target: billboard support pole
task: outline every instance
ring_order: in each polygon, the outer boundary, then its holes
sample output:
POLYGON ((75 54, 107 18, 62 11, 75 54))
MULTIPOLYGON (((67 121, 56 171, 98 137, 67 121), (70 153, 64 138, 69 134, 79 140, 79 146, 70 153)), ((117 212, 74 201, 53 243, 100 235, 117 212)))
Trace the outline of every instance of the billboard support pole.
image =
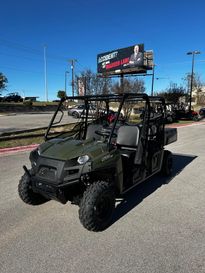
POLYGON ((87 80, 85 75, 84 80, 84 96, 87 95, 87 80))
POLYGON ((121 89, 121 93, 124 93, 124 75, 122 72, 120 75, 120 83, 121 89))
POLYGON ((155 65, 153 65, 152 71, 153 69, 152 78, 152 83, 151 92, 151 96, 153 96, 154 88, 154 84, 155 70, 155 65))

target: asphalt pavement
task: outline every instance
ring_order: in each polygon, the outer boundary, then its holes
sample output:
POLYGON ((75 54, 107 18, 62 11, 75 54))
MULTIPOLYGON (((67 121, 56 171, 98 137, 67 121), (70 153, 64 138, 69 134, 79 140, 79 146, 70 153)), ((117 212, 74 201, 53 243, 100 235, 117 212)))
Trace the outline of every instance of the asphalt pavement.
MULTIPOLYGON (((24 130, 42 127, 47 127, 52 117, 54 112, 40 112, 38 113, 20 113, 1 116, 0 117, 0 135, 3 133, 7 132, 11 132, 24 130)), ((68 116, 66 111, 64 111, 64 115, 63 118, 62 123, 71 123, 76 121, 77 120, 70 116, 68 116)))
POLYGON ((205 226, 204 215, 205 193, 205 174, 204 170, 205 154, 204 146, 205 124, 196 125, 178 129, 178 141, 168 146, 174 154, 174 167, 173 178, 166 180, 157 176, 137 187, 122 200, 117 203, 116 211, 113 223, 107 230, 99 233, 89 232, 82 227, 78 219, 78 208, 69 204, 62 205, 54 201, 50 201, 43 205, 34 207, 24 204, 19 198, 17 192, 18 180, 23 173, 22 164, 29 165, 28 152, 17 153, 12 155, 5 155, 0 157, 0 218, 1 222, 0 229, 0 273, 56 273, 61 272, 76 273, 127 273, 171 273, 175 272, 186 273, 205 273, 205 226))

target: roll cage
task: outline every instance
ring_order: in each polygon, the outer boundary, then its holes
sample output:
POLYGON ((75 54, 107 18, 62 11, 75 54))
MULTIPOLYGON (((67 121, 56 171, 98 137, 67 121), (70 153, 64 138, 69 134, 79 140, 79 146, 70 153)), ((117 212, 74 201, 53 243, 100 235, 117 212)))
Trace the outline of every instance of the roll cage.
MULTIPOLYGON (((58 133, 60 134, 53 136, 55 137, 49 135, 51 128, 55 127, 62 119, 64 114, 63 109, 63 103, 66 101, 79 101, 84 102, 85 107, 85 111, 83 116, 81 122, 76 125, 73 129, 75 129, 78 125, 78 128, 83 128, 84 133, 81 135, 82 139, 85 139, 86 134, 88 126, 90 122, 88 115, 89 105, 95 103, 100 102, 104 102, 106 106, 104 110, 105 110, 105 116, 108 115, 110 109, 109 104, 112 102, 118 102, 119 105, 116 117, 110 129, 110 133, 107 139, 108 146, 111 146, 111 141, 116 130, 117 124, 119 120, 122 109, 125 103, 144 102, 144 108, 143 112, 141 116, 141 120, 140 124, 141 130, 140 139, 144 147, 147 146, 147 142, 149 134, 149 129, 152 124, 156 124, 160 120, 162 126, 161 130, 164 130, 164 124, 166 109, 165 101, 162 97, 154 96, 148 96, 147 94, 125 93, 124 94, 114 95, 98 95, 76 96, 68 96, 61 99, 56 110, 53 115, 45 134, 45 141, 54 138, 62 136, 64 132, 58 133), (55 122, 56 117, 59 112, 61 112, 61 116, 58 122, 55 122), (153 105, 158 105, 158 109, 153 109, 153 105)), ((163 142, 163 138, 161 141, 163 142)))

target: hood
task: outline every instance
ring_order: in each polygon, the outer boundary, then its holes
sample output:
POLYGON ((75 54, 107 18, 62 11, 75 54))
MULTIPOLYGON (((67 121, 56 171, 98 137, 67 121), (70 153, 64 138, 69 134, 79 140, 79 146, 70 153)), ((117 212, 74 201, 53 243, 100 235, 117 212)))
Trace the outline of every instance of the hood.
POLYGON ((89 140, 81 141, 83 140, 63 139, 54 139, 44 143, 39 146, 39 152, 41 156, 54 159, 61 160, 67 160, 71 159, 76 158, 83 155, 88 155, 91 159, 97 156, 98 156, 104 152, 107 146, 103 143, 94 142, 93 140, 89 140))

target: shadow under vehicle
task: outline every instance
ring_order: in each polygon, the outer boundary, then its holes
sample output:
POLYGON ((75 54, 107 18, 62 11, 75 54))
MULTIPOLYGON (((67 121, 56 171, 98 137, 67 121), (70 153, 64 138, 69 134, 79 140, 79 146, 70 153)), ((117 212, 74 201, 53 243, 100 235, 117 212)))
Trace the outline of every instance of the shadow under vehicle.
POLYGON ((138 205, 147 197, 157 190, 162 186, 171 182, 173 178, 181 172, 187 166, 194 160, 198 157, 194 155, 178 154, 173 154, 173 167, 172 174, 169 176, 165 177, 157 175, 147 180, 146 183, 142 183, 137 186, 130 191, 117 201, 117 205, 115 209, 115 212, 112 223, 113 224, 117 221, 122 217, 128 213, 134 208, 138 205))
MULTIPOLYGON (((106 95, 75 97, 76 99, 84 102, 85 108, 82 118, 76 124, 71 131, 54 132, 55 125, 61 121, 63 116, 62 106, 64 100, 62 99, 48 127, 45 137, 46 141, 30 154, 31 170, 24 166, 25 173, 20 180, 18 188, 20 198, 26 203, 32 205, 41 204, 51 199, 56 200, 64 204, 68 201, 79 206, 79 217, 82 224, 86 229, 93 231, 101 231, 107 228, 112 221, 117 198, 121 197, 134 187, 157 173, 161 173, 166 176, 171 175, 172 167, 172 155, 170 151, 164 150, 164 146, 177 140, 177 133, 176 129, 164 127, 165 121, 165 106, 164 99, 159 97, 150 97, 145 94, 126 93, 121 95, 106 95), (103 114, 97 115, 91 119, 88 115, 89 105, 94 103, 101 104, 106 110, 103 114), (118 105, 117 115, 113 123, 109 123, 107 118, 110 103, 118 105), (139 116, 131 114, 131 110, 139 103, 144 103, 144 114, 139 116), (161 110, 154 114, 151 110, 153 105, 161 110), (122 120, 121 118, 122 111, 127 113, 122 120)), ((68 101, 74 97, 67 97, 68 101)))

